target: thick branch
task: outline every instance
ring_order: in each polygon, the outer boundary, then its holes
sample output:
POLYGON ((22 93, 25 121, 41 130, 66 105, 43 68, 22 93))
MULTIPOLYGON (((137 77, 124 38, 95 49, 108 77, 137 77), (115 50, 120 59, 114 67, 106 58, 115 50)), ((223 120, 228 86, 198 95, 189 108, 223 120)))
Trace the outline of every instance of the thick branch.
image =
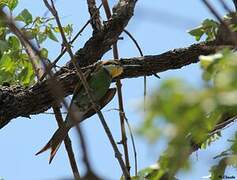
MULTIPOLYGON (((32 87, 25 89, 21 87, 10 87, 4 86, 0 87, 0 128, 6 125, 12 119, 21 116, 29 117, 30 115, 35 114, 41 113, 45 111, 50 108, 53 103, 54 98, 54 94, 51 94, 48 88, 49 81, 47 80, 36 84, 32 87)), ((172 69, 177 69, 189 64, 198 62, 198 56, 202 54, 210 54, 215 52, 220 46, 209 45, 200 43, 202 44, 193 45, 188 48, 182 48, 171 51, 158 55, 131 58, 127 59, 122 59, 121 62, 124 66, 124 73, 118 78, 120 79, 137 77, 147 75, 151 75, 155 73, 161 72, 172 69)), ((78 80, 76 73, 72 70, 67 70, 63 68, 56 74, 59 82, 62 86, 64 90, 63 96, 65 97, 71 94, 78 80)), ((84 68, 84 70, 90 68, 93 66, 84 68)))
POLYGON ((133 58, 127 59, 122 59, 121 61, 123 65, 125 65, 125 70, 123 74, 118 78, 122 79, 127 78, 132 78, 146 75, 147 76, 173 69, 178 69, 182 67, 193 63, 197 63, 199 61, 198 57, 201 55, 206 55, 211 54, 217 52, 215 51, 221 47, 209 44, 199 43, 201 44, 194 44, 187 48, 181 48, 168 51, 159 55, 153 55, 133 58), (133 66, 126 67, 126 65, 135 65, 133 66))
MULTIPOLYGON (((94 63, 100 59, 102 58, 102 57, 111 47, 118 39, 119 35, 121 34, 128 23, 133 14, 135 6, 137 0, 120 0, 119 2, 114 9, 114 12, 111 18, 111 19, 106 22, 105 23, 102 30, 93 35, 86 43, 83 48, 77 51, 75 57, 78 61, 80 66, 83 67, 87 66, 94 63)), ((70 62, 68 67, 73 67, 72 62, 70 62)))
POLYGON ((101 24, 99 11, 96 5, 96 1, 94 0, 87 0, 88 8, 88 10, 90 14, 91 18, 90 22, 94 32, 92 33, 96 33, 100 31, 101 31, 102 27, 102 24, 101 24))

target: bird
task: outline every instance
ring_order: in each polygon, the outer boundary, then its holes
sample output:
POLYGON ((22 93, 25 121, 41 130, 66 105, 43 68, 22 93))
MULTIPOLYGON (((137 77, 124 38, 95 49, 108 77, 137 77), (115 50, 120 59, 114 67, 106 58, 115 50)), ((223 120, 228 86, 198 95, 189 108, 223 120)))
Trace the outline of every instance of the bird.
MULTIPOLYGON (((49 163, 51 163, 54 157, 62 142, 66 137, 70 129, 77 124, 90 117, 94 115, 96 112, 92 105, 91 100, 88 96, 84 87, 80 82, 75 89, 69 108, 67 115, 63 124, 59 127, 45 146, 39 151, 35 154, 37 155, 42 153, 51 148, 49 163), (73 118, 70 117, 73 115, 73 118)), ((123 73, 123 67, 118 60, 111 60, 109 61, 102 61, 96 65, 93 69, 85 72, 84 74, 90 89, 89 90, 91 93, 97 106, 101 109, 112 100, 116 92, 116 88, 110 88, 110 85, 113 79, 117 77, 123 73)))

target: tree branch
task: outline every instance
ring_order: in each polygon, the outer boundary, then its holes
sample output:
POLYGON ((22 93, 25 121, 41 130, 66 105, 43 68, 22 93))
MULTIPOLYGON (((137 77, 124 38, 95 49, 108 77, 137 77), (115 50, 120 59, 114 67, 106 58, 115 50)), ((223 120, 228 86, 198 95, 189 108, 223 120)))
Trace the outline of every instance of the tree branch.
MULTIPOLYGON (((29 117, 30 115, 42 113, 50 108, 56 98, 54 94, 50 93, 49 86, 49 80, 43 80, 45 81, 39 82, 32 87, 28 88, 24 88, 19 86, 0 86, 0 128, 4 127, 8 122, 13 119, 21 116, 25 117, 29 117)), ((177 69, 192 63, 198 63, 198 55, 205 55, 213 53, 218 49, 224 46, 217 46, 210 44, 201 43, 199 44, 195 44, 187 48, 182 48, 169 51, 159 55, 154 55, 141 57, 137 57, 126 59, 122 59, 121 62, 124 66, 124 73, 118 78, 120 79, 137 77, 147 75, 151 75, 155 73, 166 71, 166 70, 177 69)), ((79 80, 77 76, 75 71, 66 68, 62 68, 56 75, 59 82, 64 91, 62 95, 65 97, 72 94, 76 84, 79 80)), ((85 70, 93 67, 93 65, 81 69, 85 70)))
MULTIPOLYGON (((118 98, 119 110, 120 124, 121 134, 122 138, 120 142, 122 144, 124 152, 124 158, 126 167, 128 172, 128 177, 125 179, 131 179, 130 170, 131 167, 130 166, 129 156, 128 149, 126 132, 125 125, 125 120, 123 114, 125 114, 124 109, 123 101, 122 88, 122 84, 120 80, 116 80, 116 85, 118 98)), ((111 18, 111 13, 108 1, 106 0, 102 0, 103 7, 108 20, 111 18)), ((112 47, 113 51, 113 55, 114 59, 119 59, 119 52, 118 48, 117 41, 116 42, 112 47)))
MULTIPOLYGON (((80 175, 75 158, 72 146, 70 137, 67 135, 64 141, 64 143, 68 156, 72 171, 73 171, 74 178, 76 179, 80 179, 80 175)), ((59 127, 63 126, 64 121, 63 120, 62 114, 59 106, 57 105, 53 105, 52 107, 54 112, 57 123, 59 127)))
POLYGON ((235 8, 236 11, 237 9, 237 0, 232 0, 234 4, 235 8))
POLYGON ((99 10, 96 5, 96 1, 94 0, 87 0, 88 8, 88 10, 90 14, 91 18, 90 22, 93 29, 93 33, 97 33, 97 32, 101 31, 102 27, 101 20, 100 22, 100 17, 99 10))
MULTIPOLYGON (((120 34, 121 34, 128 23, 130 19, 133 15, 134 10, 137 0, 120 0, 118 4, 114 8, 114 12, 111 18, 106 22, 105 22, 103 27, 101 31, 95 34, 85 43, 84 47, 77 51, 75 57, 77 59, 80 66, 83 67, 87 66, 94 63, 100 59, 101 59, 104 54, 109 50, 110 50, 112 45, 117 41, 120 34)), ((68 66, 73 68, 73 66, 72 62, 69 62, 68 66)))

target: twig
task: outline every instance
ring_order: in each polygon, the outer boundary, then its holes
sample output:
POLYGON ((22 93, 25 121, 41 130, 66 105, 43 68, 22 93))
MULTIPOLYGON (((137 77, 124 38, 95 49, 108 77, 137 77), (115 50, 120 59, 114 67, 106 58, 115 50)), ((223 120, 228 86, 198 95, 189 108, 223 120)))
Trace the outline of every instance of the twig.
MULTIPOLYGON (((72 147, 71 141, 68 135, 67 135, 65 139, 64 140, 65 147, 69 158, 70 163, 73 173, 75 179, 79 179, 80 177, 80 176, 76 162, 74 154, 72 147)), ((60 109, 61 108, 56 105, 54 105, 53 108, 54 114, 55 112, 55 117, 57 121, 57 123, 59 127, 63 126, 63 121, 62 114, 60 110, 60 109)))
POLYGON ((225 2, 224 0, 219 0, 220 3, 227 12, 229 13, 233 12, 231 10, 225 2))
POLYGON ((139 52, 140 56, 144 56, 144 55, 140 46, 136 40, 130 32, 125 29, 124 30, 125 34, 127 34, 131 40, 132 40, 139 52))
MULTIPOLYGON (((132 141, 133 149, 135 164, 135 176, 137 176, 137 153, 134 139, 130 125, 125 113, 123 112, 124 119, 125 119, 129 130, 131 139, 132 141)), ((125 29, 124 30, 125 34, 129 35, 128 36, 133 42, 138 50, 141 57, 145 56, 144 55, 140 46, 136 40, 130 32, 125 29)), ((145 111, 146 101, 146 94, 147 90, 146 92, 147 86, 147 78, 148 77, 144 76, 144 109, 145 111)))
MULTIPOLYGON (((124 118, 128 128, 130 136, 132 143, 133 150, 134 156, 134 161, 135 169, 134 167, 135 175, 136 177, 138 173, 137 164, 137 153, 135 141, 132 131, 132 129, 130 125, 129 121, 125 114, 126 113, 120 112, 123 114, 124 118)), ((119 111, 121 110, 117 109, 110 109, 106 111, 111 111, 113 110, 121 112, 119 111)))
MULTIPOLYGON (((130 165, 128 149, 127 140, 126 131, 124 121, 124 117, 122 113, 121 112, 125 113, 124 112, 124 111, 122 91, 121 86, 122 88, 122 84, 120 80, 117 80, 116 83, 117 88, 118 92, 118 100, 120 112, 119 111, 120 119, 121 130, 122 138, 121 142, 123 145, 124 153, 125 157, 125 161, 127 169, 129 173, 129 177, 126 178, 130 179, 130 170, 131 166, 130 165)), ((116 47, 115 45, 114 47, 116 47)))
POLYGON ((97 108, 97 104, 96 104, 92 95, 90 92, 90 89, 82 71, 80 67, 79 67, 73 54, 69 43, 68 43, 65 35, 59 18, 57 12, 55 8, 52 0, 51 1, 52 6, 50 6, 47 0, 44 0, 44 2, 46 6, 51 12, 55 18, 57 24, 59 28, 61 36, 63 41, 63 45, 66 47, 68 54, 69 54, 73 64, 76 69, 77 74, 79 77, 91 102, 93 108, 98 115, 106 133, 114 150, 115 154, 116 159, 117 158, 124 175, 126 179, 128 177, 128 173, 125 165, 122 158, 118 148, 116 144, 109 128, 105 120, 103 115, 99 109, 97 108))
MULTIPOLYGON (((143 57, 144 56, 142 51, 138 43, 134 37, 133 38, 132 34, 125 29, 124 30, 124 31, 131 39, 137 48, 139 52, 141 57, 143 57)), ((146 101, 147 89, 147 78, 145 75, 143 81, 144 79, 144 112, 146 109, 145 110, 146 105, 146 101)))
MULTIPOLYGON (((24 35, 16 26, 10 19, 9 20, 2 10, 0 13, 2 14, 3 12, 3 16, 6 19, 10 29, 12 30, 12 32, 16 34, 16 35, 21 41, 23 45, 26 49, 30 58, 32 59, 31 64, 32 62, 32 66, 34 66, 34 62, 37 61, 33 58, 39 59, 42 61, 40 62, 44 62, 40 56, 40 52, 32 45, 24 35)), ((77 179, 80 177, 78 169, 76 163, 72 148, 70 139, 67 135, 67 137, 65 140, 65 145, 68 155, 71 167, 75 178, 77 179)), ((52 106, 55 113, 55 117, 59 126, 63 120, 62 119, 60 110, 57 106, 53 105, 52 106)), ((38 79, 40 78, 40 76, 39 71, 35 71, 35 73, 38 79)), ((44 63, 41 63, 45 66, 47 65, 44 63)), ((51 88, 56 92, 55 88, 51 88)), ((51 72, 48 74, 52 76, 51 72)), ((55 82, 54 81, 50 81, 53 82, 55 85, 55 82)), ((58 87, 56 86, 51 86, 54 87, 58 87)), ((60 94, 59 92, 58 94, 60 94)), ((60 95, 59 97, 61 97, 60 95)))
POLYGON ((217 19, 221 24, 223 24, 228 30, 228 25, 225 23, 221 17, 221 16, 214 8, 208 1, 209 0, 201 0, 206 6, 210 11, 217 19))
POLYGON ((221 17, 221 16, 208 1, 209 0, 201 0, 206 6, 209 10, 217 19, 223 26, 230 36, 231 38, 231 40, 236 47, 237 43, 237 42, 235 34, 232 32, 228 25, 221 17))
MULTIPOLYGON (((68 51, 68 47, 70 47, 70 44, 67 42, 66 37, 63 30, 61 23, 58 16, 57 11, 54 5, 53 0, 51 0, 52 7, 47 0, 44 0, 44 2, 46 6, 55 18, 59 28, 61 34, 63 39, 63 46, 64 44, 66 48, 68 51)), ((87 168, 87 171, 92 174, 95 174, 91 172, 93 171, 92 170, 90 164, 89 166, 89 161, 87 155, 85 142, 84 137, 81 131, 81 129, 79 125, 76 125, 80 140, 81 140, 81 142, 83 153, 83 159, 87 168)), ((69 114, 70 116, 73 115, 70 109, 69 110, 69 114)), ((76 122, 74 118, 71 119, 76 122)), ((70 50, 70 56, 72 52, 70 50)))
POLYGON ((237 0, 232 0, 234 4, 235 8, 236 12, 237 10, 237 0))
MULTIPOLYGON (((0 105, 1 109, 0 114, 0 128, 3 128, 5 126, 14 118, 21 117, 19 116, 27 117, 34 114, 38 114, 44 112, 50 108, 54 100, 53 96, 54 97, 62 97, 62 98, 72 94, 73 91, 76 85, 80 80, 73 69, 66 70, 63 68, 56 73, 54 78, 57 80, 61 87, 63 87, 62 94, 55 96, 55 92, 59 91, 57 85, 56 88, 52 87, 54 91, 53 94, 54 96, 49 91, 45 91, 50 83, 51 80, 49 79, 36 84, 31 87, 26 89, 22 87, 17 88, 13 87, 0 86, 0 91, 5 95, 0 97, 0 101, 4 101, 5 103, 0 105)), ((213 43, 208 42, 202 43, 194 44, 188 47, 175 49, 156 55, 152 55, 141 57, 135 57, 126 59, 122 59, 120 62, 124 68, 124 72, 116 79, 134 78, 146 75, 148 76, 151 75, 169 70, 179 69, 190 64, 199 62, 198 56, 203 55, 207 55, 212 54, 223 48, 233 48, 233 46, 217 46, 213 43)), ((91 65, 86 67, 81 70, 86 71, 91 68, 93 69, 95 65, 91 65)))
POLYGON ((213 130, 208 134, 210 136, 218 132, 224 128, 228 125, 236 121, 237 117, 237 116, 232 116, 234 117, 231 117, 225 121, 217 124, 213 130))
MULTIPOLYGON (((45 72, 40 79, 41 82, 44 79, 48 73, 49 72, 50 72, 52 68, 56 66, 57 63, 67 51, 66 52, 66 48, 65 47, 62 51, 54 61, 46 67, 46 71, 45 72)), ((73 44, 75 41, 79 36, 85 29, 89 24, 94 15, 96 15, 95 13, 84 25, 73 38, 70 42, 70 44, 73 44)), ((98 7, 98 11, 101 8, 102 4, 98 7)))
POLYGON ((94 172, 90 164, 88 153, 87 147, 85 141, 84 136, 84 132, 82 127, 79 127, 79 125, 76 125, 76 128, 79 135, 81 146, 83 153, 83 161, 87 169, 86 168, 87 175, 86 173, 85 177, 88 176, 92 179, 93 177, 93 180, 96 179, 94 180, 100 179, 94 172))
MULTIPOLYGON (((123 100, 122 91, 122 84, 120 80, 116 80, 116 85, 118 93, 118 97, 119 109, 120 110, 119 113, 120 118, 121 132, 122 138, 121 143, 123 146, 125 159, 126 167, 128 172, 128 176, 127 177, 125 176, 126 179, 131 179, 130 174, 130 165, 128 149, 127 140, 126 131, 124 123, 124 117, 122 113, 121 112, 125 113, 124 112, 123 100)), ((108 21, 111 17, 111 14, 108 2, 107 0, 102 0, 102 2, 108 21)), ((117 43, 116 41, 113 45, 113 53, 114 59, 119 59, 119 58, 118 50, 117 43)))
MULTIPOLYGON (((78 179, 80 176, 77 166, 73 151, 70 139, 68 135, 65 139, 64 144, 65 142, 66 151, 67 151, 70 163, 74 176, 75 179, 78 179)), ((29 56, 32 60, 32 65, 34 68, 34 62, 37 61, 33 59, 37 59, 38 54, 41 54, 38 52, 39 53, 34 53, 36 52, 31 46, 30 42, 28 42, 27 38, 24 37, 24 36, 17 27, 14 27, 14 24, 12 25, 15 30, 17 36, 18 36, 22 43, 25 47, 27 51, 29 56)), ((53 110, 55 114, 55 118, 57 122, 59 127, 62 125, 63 121, 60 109, 58 106, 59 105, 52 105, 53 110)), ((41 77, 40 71, 35 69, 35 73, 38 79, 41 77)), ((41 59, 40 56, 39 58, 41 59)))
POLYGON ((134 158, 135 170, 135 176, 139 175, 138 174, 137 158, 137 153, 134 137, 132 131, 132 129, 128 120, 128 119, 124 113, 123 114, 126 121, 126 123, 128 127, 130 136, 132 143, 133 150, 134 154, 134 158))

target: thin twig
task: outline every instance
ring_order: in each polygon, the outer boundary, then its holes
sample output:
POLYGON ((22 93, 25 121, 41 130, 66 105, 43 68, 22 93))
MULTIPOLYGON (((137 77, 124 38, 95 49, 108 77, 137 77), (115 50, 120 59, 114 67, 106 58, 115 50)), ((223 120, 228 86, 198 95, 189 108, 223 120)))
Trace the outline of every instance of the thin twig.
POLYGON ((208 1, 209 0, 201 0, 206 6, 210 11, 217 19, 217 20, 227 28, 228 28, 228 26, 223 20, 221 17, 221 16, 214 8, 208 1))
POLYGON ((237 116, 233 116, 235 117, 232 117, 225 121, 217 124, 213 130, 208 134, 210 136, 222 130, 224 130, 222 129, 228 127, 226 126, 236 121, 237 117, 237 116))
POLYGON ((231 37, 231 41, 232 41, 234 45, 237 45, 237 42, 235 34, 232 32, 228 25, 221 17, 221 16, 215 9, 208 1, 209 0, 201 0, 206 6, 209 10, 217 19, 223 26, 230 36, 231 37))
POLYGON ((220 3, 227 12, 230 13, 232 12, 230 8, 228 6, 224 0, 219 0, 220 3))
POLYGON ((237 0, 232 0, 234 4, 235 8, 236 12, 237 10, 237 0))
POLYGON ((63 45, 65 46, 75 68, 76 68, 77 74, 79 77, 91 102, 93 108, 98 115, 106 133, 114 150, 115 154, 116 159, 117 158, 124 175, 126 179, 128 177, 128 173, 125 165, 122 158, 118 148, 113 137, 109 128, 105 120, 103 115, 99 109, 98 108, 91 93, 90 94, 90 89, 88 84, 81 69, 78 65, 76 60, 71 49, 71 47, 69 43, 68 43, 61 24, 59 17, 55 8, 52 0, 51 1, 52 6, 50 6, 47 0, 43 0, 45 4, 54 16, 57 24, 59 28, 61 36, 63 41, 63 45))
MULTIPOLYGON (((41 82, 44 78, 45 78, 49 71, 51 71, 53 67, 55 67, 57 63, 63 56, 67 51, 66 52, 66 48, 65 47, 62 51, 53 62, 46 67, 46 71, 45 72, 40 79, 41 82)), ((69 43, 72 45, 77 39, 89 24, 91 20, 91 18, 93 18, 95 14, 84 24, 84 25, 73 38, 69 43)), ((102 7, 102 3, 98 8, 98 10, 102 7)))
MULTIPOLYGON (((74 154, 72 147, 71 141, 68 135, 67 135, 65 139, 64 140, 65 147, 69 158, 70 163, 74 176, 75 179, 79 179, 80 177, 79 171, 77 166, 74 154)), ((53 108, 54 114, 55 112, 55 117, 57 121, 59 127, 62 127, 64 122, 62 116, 62 114, 60 110, 60 109, 61 108, 56 105, 54 105, 53 108)))
MULTIPOLYGON (((49 4, 47 0, 44 0, 44 2, 46 6, 55 18, 60 31, 60 33, 62 36, 63 42, 63 46, 64 44, 66 48, 68 51, 68 47, 70 47, 70 44, 68 43, 62 27, 60 20, 58 16, 57 11, 52 0, 51 1, 52 6, 49 4)), ((90 164, 89 166, 89 161, 87 156, 87 152, 85 152, 86 150, 84 137, 82 133, 79 125, 76 125, 80 140, 81 140, 81 142, 83 153, 83 159, 85 163, 87 170, 88 171, 90 172, 92 170, 90 164)), ((69 115, 74 115, 71 112, 70 108, 69 111, 69 115)), ((70 50, 70 56, 72 52, 70 50)), ((74 118, 73 117, 73 121, 75 121, 76 122, 74 118)), ((93 172, 92 174, 94 174, 93 172)))
MULTIPOLYGON (((135 143, 132 132, 129 122, 124 112, 123 115, 126 121, 127 125, 129 129, 130 135, 132 141, 133 149, 135 164, 135 176, 137 176, 137 153, 135 143)), ((136 40, 130 32, 125 29, 124 30, 124 31, 132 41, 135 45, 138 50, 141 57, 145 56, 144 55, 140 46, 136 40)), ((148 77, 144 76, 144 110, 145 112, 146 100, 146 96, 147 82, 147 78, 148 77)))
MULTIPOLYGON (((59 91, 57 85, 56 87, 52 87, 54 91, 53 94, 49 91, 45 91, 45 88, 48 88, 48 84, 51 84, 50 79, 45 80, 41 83, 38 83, 29 88, 18 87, 17 89, 13 89, 13 87, 0 87, 0 91, 2 91, 6 95, 5 102, 1 107, 0 116, 4 118, 0 118, 0 129, 7 125, 14 118, 22 116, 27 117, 33 114, 38 114, 43 112, 49 109, 52 105, 54 99, 59 99, 67 96, 72 94, 74 88, 78 83, 79 79, 72 67, 68 67, 70 68, 66 71, 65 68, 60 69, 59 71, 55 73, 54 77, 60 86, 64 87, 58 97, 54 95, 59 91), (34 102, 34 106, 28 102, 34 102), (49 99, 46 102, 45 99, 49 99)), ((142 57, 134 57, 126 59, 124 57, 120 62, 124 69, 124 72, 118 77, 116 79, 134 78, 146 75, 148 76, 152 75, 169 70, 179 69, 183 67, 194 63, 198 63, 200 54, 205 55, 212 54, 223 48, 227 48, 234 49, 233 45, 216 45, 212 42, 202 42, 197 44, 194 44, 188 47, 175 49, 156 55, 150 55, 142 57)), ((97 65, 96 64, 81 68, 84 72, 90 69, 92 69, 97 65)))
POLYGON ((78 125, 76 125, 76 128, 79 135, 81 146, 83 153, 83 161, 86 166, 87 170, 86 168, 87 174, 86 173, 85 177, 88 176, 92 179, 93 177, 93 180, 96 179, 94 180, 100 179, 95 173, 90 164, 88 152, 84 136, 84 133, 83 128, 78 125))
POLYGON ((125 29, 124 30, 124 31, 129 37, 133 42, 138 50, 141 57, 142 56, 143 58, 144 55, 140 46, 137 41, 130 32, 125 29))
MULTIPOLYGON (((137 48, 139 52, 141 57, 145 56, 144 55, 138 43, 131 33, 129 32, 125 29, 124 30, 124 31, 130 38, 133 42, 137 48)), ((145 109, 146 107, 146 103, 147 89, 147 76, 144 76, 144 80, 143 78, 144 82, 144 111, 147 109, 145 109)))
MULTIPOLYGON (((130 136, 132 143, 133 150, 134 154, 134 161, 135 169, 134 167, 135 175, 136 177, 138 173, 137 158, 137 153, 135 141, 133 134, 132 129, 130 125, 129 121, 125 114, 126 113, 121 112, 123 115, 129 131, 130 136)), ((110 111, 114 110, 120 112, 120 110, 115 108, 114 109, 110 109, 106 111, 110 111)))
MULTIPOLYGON (((6 19, 9 26, 9 27, 16 36, 20 39, 22 43, 25 47, 28 52, 29 57, 32 58, 40 59, 43 65, 46 66, 40 55, 40 53, 28 40, 21 31, 17 27, 12 20, 8 19, 6 15, 1 11, 0 13, 4 15, 5 19, 6 19)), ((78 169, 76 163, 72 148, 70 139, 68 136, 65 141, 65 145, 68 155, 71 167, 75 178, 77 179, 80 177, 78 169)), ((54 105, 52 105, 53 109, 55 113, 55 117, 59 125, 62 121, 64 120, 60 119, 61 114, 60 109, 54 105)), ((55 90, 54 94, 60 87, 61 86, 54 86, 54 85, 51 87, 59 87, 57 88, 52 88, 53 92, 55 90)), ((40 78, 40 76, 39 71, 36 71, 35 73, 38 79, 40 78)), ((32 62, 32 67, 33 65, 34 59, 32 59, 31 64, 32 62)), ((52 78, 52 74, 50 71, 49 74, 52 78)), ((50 81, 53 82, 55 85, 55 82, 54 81, 50 81)), ((60 97, 62 96, 57 96, 60 97)), ((59 92, 58 94, 60 94, 59 92)), ((50 84, 51 86, 51 83, 50 84)))
POLYGON ((128 120, 128 119, 124 113, 123 114, 126 121, 126 123, 128 127, 130 136, 132 143, 133 150, 134 154, 134 158, 135 170, 134 169, 135 173, 135 177, 136 176, 138 175, 138 171, 137 158, 137 153, 136 146, 134 138, 132 131, 132 129, 128 120))
MULTIPOLYGON (((128 173, 128 177, 124 177, 127 179, 131 179, 130 174, 130 165, 128 149, 127 140, 126 131, 124 122, 124 117, 122 113, 120 113, 119 114, 120 118, 121 132, 122 137, 121 142, 122 146, 123 145, 125 160, 126 166, 128 173)), ((122 84, 120 80, 116 80, 116 85, 118 93, 118 98, 119 108, 120 112, 122 112, 124 113, 123 99, 122 92, 122 84)), ((111 17, 111 14, 109 5, 107 0, 102 0, 102 2, 108 21, 111 17)), ((114 45, 113 43, 113 53, 114 59, 119 59, 119 54, 118 50, 117 41, 114 45)))

